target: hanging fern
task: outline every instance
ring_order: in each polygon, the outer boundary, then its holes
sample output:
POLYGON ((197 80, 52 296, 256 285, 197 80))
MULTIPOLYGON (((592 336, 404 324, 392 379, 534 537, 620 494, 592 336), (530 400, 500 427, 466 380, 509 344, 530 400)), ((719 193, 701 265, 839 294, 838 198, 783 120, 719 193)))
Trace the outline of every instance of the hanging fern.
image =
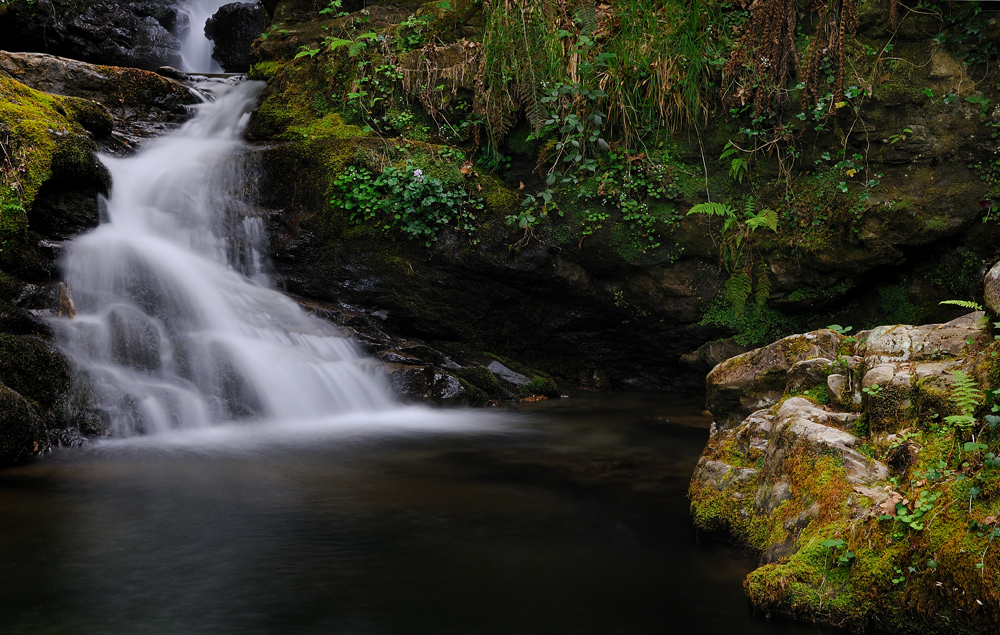
POLYGON ((769 270, 766 264, 762 262, 757 265, 755 274, 754 297, 754 302, 758 308, 763 308, 769 298, 772 286, 770 278, 768 274, 769 270))
POLYGON ((752 212, 747 213, 747 218, 746 225, 748 229, 752 231, 762 227, 769 229, 772 231, 777 231, 778 216, 777 211, 767 208, 756 214, 752 212))
POLYGON ((736 212, 732 207, 726 204, 714 202, 706 202, 695 205, 688 211, 687 215, 698 214, 713 216, 717 216, 729 218, 735 218, 736 212))
POLYGON ((738 317, 745 312, 746 307, 746 303, 753 290, 751 277, 746 271, 740 271, 732 275, 725 283, 725 293, 726 297, 738 317))

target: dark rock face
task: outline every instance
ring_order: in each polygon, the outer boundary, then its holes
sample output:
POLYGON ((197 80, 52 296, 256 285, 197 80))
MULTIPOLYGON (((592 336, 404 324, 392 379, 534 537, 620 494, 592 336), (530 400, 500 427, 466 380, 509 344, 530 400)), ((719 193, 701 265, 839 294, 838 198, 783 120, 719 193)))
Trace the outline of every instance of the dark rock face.
POLYGON ((226 72, 247 72, 250 68, 250 48, 252 43, 267 27, 267 13, 262 3, 236 3, 224 4, 205 24, 205 35, 215 43, 212 57, 219 63, 226 72))
POLYGON ((14 51, 41 51, 90 62, 149 69, 176 62, 180 45, 174 34, 178 19, 176 0, 149 0, 124 3, 104 1, 80 3, 74 0, 38 0, 30 4, 22 2, 5 5, 0 11, 0 39, 4 49, 14 51))
MULTIPOLYGON (((272 215, 272 256, 283 285, 294 294, 327 302, 339 301, 385 313, 385 331, 434 343, 461 342, 467 350, 491 351, 526 363, 585 386, 592 374, 611 377, 600 386, 641 390, 700 388, 702 378, 677 367, 679 356, 724 332, 717 327, 692 323, 698 315, 682 314, 687 300, 697 301, 698 289, 710 286, 712 281, 692 267, 681 294, 661 298, 670 319, 642 315, 631 306, 615 306, 615 290, 649 275, 641 271, 600 271, 593 262, 578 263, 588 255, 552 253, 539 243, 527 244, 517 252, 508 250, 509 236, 500 230, 473 249, 459 236, 444 236, 431 248, 400 242, 388 248, 384 242, 343 242, 331 235, 316 216, 299 217, 286 213, 272 215), (406 265, 385 258, 386 248, 406 253, 406 265)), ((282 176, 271 166, 264 174, 261 187, 267 206, 277 209, 288 200, 289 186, 288 172, 282 176)))

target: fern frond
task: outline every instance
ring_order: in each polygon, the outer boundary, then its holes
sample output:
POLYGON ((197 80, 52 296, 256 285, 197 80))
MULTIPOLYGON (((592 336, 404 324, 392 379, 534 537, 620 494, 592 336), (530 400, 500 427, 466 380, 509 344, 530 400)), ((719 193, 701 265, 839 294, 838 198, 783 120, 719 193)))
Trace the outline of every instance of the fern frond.
POLYGON ((726 204, 714 202, 706 202, 694 205, 687 213, 687 215, 696 214, 702 214, 712 216, 717 216, 730 218, 734 218, 736 213, 733 208, 726 204))
POLYGON ((725 293, 727 299, 737 315, 741 315, 745 312, 746 302, 752 292, 752 283, 750 275, 743 271, 732 274, 725 284, 725 293))
POLYGON ((594 33, 598 27, 598 23, 596 9, 596 2, 588 1, 576 8, 573 13, 573 18, 580 23, 580 33, 588 36, 594 33))
POLYGON ((778 216, 776 211, 769 208, 763 210, 757 214, 750 214, 748 219, 745 224, 749 230, 753 231, 761 227, 764 227, 773 231, 777 231, 778 216))
POLYGON ((769 298, 772 286, 767 265, 762 262, 757 265, 755 275, 754 302, 758 308, 763 308, 769 298))
POLYGON ((962 427, 969 427, 975 424, 974 414, 977 408, 985 403, 985 397, 978 384, 977 379, 962 371, 951 371, 953 380, 949 396, 950 401, 960 414, 946 417, 945 422, 962 427))
POLYGON ((983 306, 973 301, 957 300, 946 300, 941 302, 938 304, 945 305, 954 305, 969 309, 976 311, 983 311, 983 306))

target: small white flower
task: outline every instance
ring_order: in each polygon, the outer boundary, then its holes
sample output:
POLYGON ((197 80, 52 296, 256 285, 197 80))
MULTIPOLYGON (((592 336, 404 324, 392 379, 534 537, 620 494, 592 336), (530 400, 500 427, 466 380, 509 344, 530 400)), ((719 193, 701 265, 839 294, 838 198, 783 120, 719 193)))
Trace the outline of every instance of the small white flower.
POLYGON ((421 169, 415 169, 413 173, 414 180, 421 182, 423 182, 424 178, 424 177, 423 173, 421 169))

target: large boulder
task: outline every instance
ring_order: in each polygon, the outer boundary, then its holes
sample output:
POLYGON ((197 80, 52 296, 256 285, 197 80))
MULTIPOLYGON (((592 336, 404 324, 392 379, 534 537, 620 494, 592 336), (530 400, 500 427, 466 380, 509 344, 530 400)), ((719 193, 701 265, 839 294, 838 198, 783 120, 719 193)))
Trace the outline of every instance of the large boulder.
POLYGON ((175 63, 179 56, 180 45, 175 33, 180 14, 175 0, 141 0, 124 3, 105 0, 82 2, 74 0, 37 0, 33 2, 12 2, 0 6, 0 42, 5 50, 16 51, 45 52, 90 62, 148 69, 153 70, 163 65, 175 63))
POLYGON ((745 586, 752 602, 762 611, 778 612, 813 621, 826 621, 862 632, 875 627, 891 632, 979 632, 998 618, 1000 607, 994 598, 996 577, 965 573, 999 566, 1000 558, 989 554, 994 512, 997 478, 993 458, 1000 450, 987 398, 1000 382, 1000 347, 978 311, 943 324, 882 326, 848 337, 825 330, 788 338, 719 364, 708 376, 709 403, 715 418, 709 441, 692 477, 689 493, 694 521, 701 530, 722 534, 760 554, 762 566, 749 575, 745 586))
MULTIPOLYGON (((33 53, 11 53, 0 50, 0 73, 39 91, 80 98, 91 103, 89 117, 94 123, 88 128, 100 140, 112 133, 127 146, 132 146, 142 139, 158 135, 186 120, 191 114, 190 106, 200 102, 199 98, 184 84, 153 72, 115 66, 96 65, 47 54, 33 53)), ((115 150, 117 146, 104 149, 115 150)))
POLYGON ((717 425, 722 429, 730 428, 753 412, 771 406, 779 401, 784 392, 788 379, 787 374, 797 363, 815 359, 825 360, 828 366, 837 356, 843 337, 832 330, 825 329, 802 335, 793 335, 761 348, 727 359, 716 366, 708 375, 707 407, 713 413, 717 425))
POLYGON ((206 23, 204 28, 206 36, 215 43, 212 56, 226 72, 242 73, 250 70, 250 46, 261 35, 268 25, 268 16, 264 7, 260 2, 252 3, 235 2, 222 6, 206 23))

